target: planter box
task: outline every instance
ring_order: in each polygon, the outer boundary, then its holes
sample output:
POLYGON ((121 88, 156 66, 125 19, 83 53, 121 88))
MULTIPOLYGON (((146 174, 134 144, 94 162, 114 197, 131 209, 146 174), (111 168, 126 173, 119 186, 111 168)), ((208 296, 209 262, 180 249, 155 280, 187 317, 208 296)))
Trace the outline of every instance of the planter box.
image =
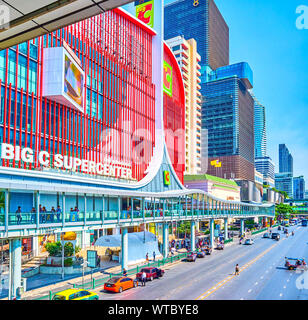
MULTIPOLYGON (((43 274, 62 274, 62 267, 48 266, 40 266, 40 273, 43 274)), ((68 275, 77 274, 83 273, 81 272, 84 270, 80 267, 75 268, 77 267, 70 266, 72 267, 64 267, 64 274, 70 274, 68 275)), ((87 272, 91 272, 91 268, 87 268, 89 267, 83 269, 85 270, 83 271, 87 272)))

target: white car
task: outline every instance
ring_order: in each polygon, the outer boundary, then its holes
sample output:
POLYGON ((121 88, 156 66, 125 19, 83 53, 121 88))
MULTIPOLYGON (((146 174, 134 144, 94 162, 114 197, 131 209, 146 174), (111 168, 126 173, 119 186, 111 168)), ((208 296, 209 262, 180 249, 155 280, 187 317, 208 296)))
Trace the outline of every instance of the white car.
POLYGON ((250 245, 254 244, 254 243, 253 239, 246 239, 246 240, 244 244, 246 245, 250 245))

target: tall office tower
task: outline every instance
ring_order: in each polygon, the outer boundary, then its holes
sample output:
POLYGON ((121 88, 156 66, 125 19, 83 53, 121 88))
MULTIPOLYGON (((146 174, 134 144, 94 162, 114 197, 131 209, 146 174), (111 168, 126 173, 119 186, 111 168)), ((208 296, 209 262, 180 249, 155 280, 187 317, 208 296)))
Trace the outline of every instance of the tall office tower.
POLYGON ((271 158, 268 156, 263 157, 255 158, 255 167, 257 171, 263 174, 263 182, 268 185, 272 188, 275 186, 275 165, 271 158))
POLYGON ((229 64, 229 29, 225 21, 213 0, 200 0, 196 1, 192 0, 178 0, 165 6, 164 12, 165 16, 164 27, 164 33, 165 39, 170 39, 177 36, 184 36, 185 39, 196 39, 198 46, 198 51, 201 57, 201 93, 204 94, 203 84, 207 81, 207 76, 210 72, 210 71, 229 64))
MULTIPOLYGON (((241 63, 222 67, 211 73, 209 81, 205 85, 205 93, 202 108, 202 129, 208 129, 208 174, 219 176, 223 178, 232 178, 240 180, 247 180, 254 181, 254 101, 249 91, 253 85, 253 73, 248 63, 241 63)), ((202 149, 202 161, 206 161, 204 153, 202 149)), ((202 135, 202 140, 206 138, 202 135)))
POLYGON ((304 200, 305 198, 305 181, 303 176, 298 176, 300 177, 294 177, 293 180, 293 198, 297 200, 304 200))
POLYGON ((288 194, 289 198, 293 198, 293 175, 290 173, 286 172, 284 173, 276 173, 275 176, 275 188, 280 191, 284 191, 288 194))
POLYGON ((185 115, 185 174, 189 174, 192 175, 200 173, 201 167, 201 108, 200 77, 201 76, 200 71, 201 67, 199 63, 201 58, 197 51, 197 42, 193 39, 185 40, 183 37, 179 36, 168 40, 166 42, 173 52, 180 66, 184 83, 185 97, 185 108, 186 106, 185 115))
POLYGON ((250 92, 254 100, 254 125, 255 147, 255 158, 262 158, 267 156, 267 147, 266 126, 266 122, 265 107, 259 102, 255 96, 252 91, 250 92))
POLYGON ((293 158, 291 154, 285 144, 279 144, 279 173, 291 173, 293 176, 293 158))

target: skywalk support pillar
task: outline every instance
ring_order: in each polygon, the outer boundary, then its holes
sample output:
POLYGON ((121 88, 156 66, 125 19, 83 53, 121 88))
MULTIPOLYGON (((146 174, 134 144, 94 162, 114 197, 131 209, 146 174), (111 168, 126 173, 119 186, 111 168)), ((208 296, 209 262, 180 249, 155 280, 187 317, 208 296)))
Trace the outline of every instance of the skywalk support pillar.
POLYGON ((191 251, 195 251, 195 221, 192 220, 191 223, 191 240, 190 238, 191 242, 191 251))
POLYGON ((22 239, 19 238, 15 239, 10 239, 9 242, 9 254, 10 258, 9 267, 10 265, 9 272, 9 295, 8 299, 10 300, 14 299, 17 295, 17 291, 20 286, 21 288, 21 252, 22 248, 21 244, 21 240, 22 239))
POLYGON ((246 220, 242 219, 240 221, 240 235, 242 236, 245 232, 245 221, 246 220))
POLYGON ((127 227, 123 227, 122 229, 121 227, 121 267, 123 271, 124 267, 126 269, 128 269, 128 231, 127 227))
POLYGON ((225 218, 224 221, 224 239, 225 241, 228 240, 228 218, 225 218))
POLYGON ((169 249, 169 227, 168 223, 163 223, 163 257, 166 258, 168 257, 169 249))
POLYGON ((210 246, 213 250, 214 246, 214 219, 210 219, 209 225, 210 229, 210 246))

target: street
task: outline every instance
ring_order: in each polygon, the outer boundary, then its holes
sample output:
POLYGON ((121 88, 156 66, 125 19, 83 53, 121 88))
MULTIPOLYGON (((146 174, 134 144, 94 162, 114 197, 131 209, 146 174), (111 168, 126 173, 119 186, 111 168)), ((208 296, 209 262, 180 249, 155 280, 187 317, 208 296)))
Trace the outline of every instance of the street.
POLYGON ((101 286, 95 290, 102 300, 187 300, 199 299, 204 300, 216 300, 308 300, 308 289, 297 289, 296 281, 302 274, 295 271, 289 271, 284 268, 284 257, 307 258, 308 254, 308 229, 301 226, 289 227, 289 234, 293 229, 296 235, 287 237, 281 232, 281 241, 275 241, 271 239, 264 239, 261 234, 254 237, 255 242, 252 246, 236 244, 227 247, 222 251, 214 250, 211 256, 207 256, 194 262, 181 262, 165 269, 166 273, 162 279, 147 282, 146 286, 128 290, 120 294, 106 293, 101 286), (237 263, 240 268, 240 274, 236 277, 233 272, 237 263))

